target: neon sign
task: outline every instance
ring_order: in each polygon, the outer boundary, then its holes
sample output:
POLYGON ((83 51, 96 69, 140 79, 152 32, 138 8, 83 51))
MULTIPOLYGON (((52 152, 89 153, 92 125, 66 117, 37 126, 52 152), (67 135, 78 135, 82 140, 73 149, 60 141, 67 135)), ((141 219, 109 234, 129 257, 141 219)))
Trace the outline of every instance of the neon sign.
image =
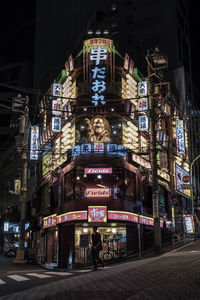
POLYGON ((106 76, 106 67, 104 66, 100 66, 100 61, 105 61, 107 58, 107 49, 99 46, 91 50, 90 59, 91 61, 95 61, 95 65, 96 66, 91 69, 92 73, 92 88, 91 86, 92 94, 92 100, 91 102, 95 105, 93 106, 98 106, 99 104, 103 105, 107 102, 105 102, 105 98, 103 93, 106 89, 106 84, 105 80, 106 76))
POLYGON ((94 198, 92 197, 97 198, 108 197, 110 196, 110 192, 109 188, 87 188, 86 191, 86 197, 89 198, 94 198))

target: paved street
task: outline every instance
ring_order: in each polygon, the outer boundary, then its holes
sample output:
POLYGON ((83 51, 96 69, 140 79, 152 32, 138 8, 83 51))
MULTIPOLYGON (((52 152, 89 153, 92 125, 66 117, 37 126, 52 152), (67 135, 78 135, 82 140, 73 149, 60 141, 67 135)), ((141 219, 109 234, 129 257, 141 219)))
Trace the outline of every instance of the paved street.
POLYGON ((89 269, 66 272, 57 272, 46 270, 33 266, 33 269, 26 270, 10 271, 1 273, 0 280, 0 299, 18 300, 23 299, 51 299, 49 300, 58 299, 80 299, 104 300, 111 299, 141 300, 158 299, 173 299, 177 300, 181 299, 200 299, 200 242, 196 241, 184 246, 172 252, 157 257, 153 257, 140 260, 125 262, 120 264, 110 265, 105 268, 95 272, 89 269))

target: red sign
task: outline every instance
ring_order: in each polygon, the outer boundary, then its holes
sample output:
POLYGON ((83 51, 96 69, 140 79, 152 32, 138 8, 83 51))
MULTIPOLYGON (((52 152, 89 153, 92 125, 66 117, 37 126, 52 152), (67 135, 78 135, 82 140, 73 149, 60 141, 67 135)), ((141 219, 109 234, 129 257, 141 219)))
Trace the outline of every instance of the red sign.
POLYGON ((88 206, 88 222, 107 222, 107 207, 105 206, 88 206))
POLYGON ((112 168, 85 168, 84 170, 84 174, 112 174, 112 168))
POLYGON ((134 222, 138 223, 138 215, 133 213, 129 212, 108 211, 108 219, 111 220, 116 220, 127 221, 134 222))
POLYGON ((43 218, 43 227, 44 229, 47 228, 54 226, 57 224, 57 215, 55 214, 53 215, 51 215, 47 217, 43 218))
POLYGON ((87 211, 76 211, 74 212, 70 212, 57 216, 57 223, 61 223, 70 221, 79 220, 87 220, 87 211))
POLYGON ((87 188, 86 191, 86 197, 89 198, 93 198, 91 197, 98 198, 108 197, 110 196, 110 192, 109 188, 87 188))
POLYGON ((153 218, 142 216, 140 214, 139 218, 139 222, 142 224, 149 225, 150 226, 154 226, 154 222, 153 218))

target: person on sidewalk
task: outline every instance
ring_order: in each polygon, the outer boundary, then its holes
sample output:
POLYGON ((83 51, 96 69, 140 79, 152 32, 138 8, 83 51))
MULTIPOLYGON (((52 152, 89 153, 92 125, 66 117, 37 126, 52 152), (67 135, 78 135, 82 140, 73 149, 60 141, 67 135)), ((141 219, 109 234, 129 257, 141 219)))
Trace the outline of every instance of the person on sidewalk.
POLYGON ((101 264, 104 269, 104 263, 99 257, 99 253, 102 249, 101 235, 97 232, 97 227, 93 227, 92 240, 92 254, 94 269, 96 272, 97 268, 97 262, 98 260, 101 264))

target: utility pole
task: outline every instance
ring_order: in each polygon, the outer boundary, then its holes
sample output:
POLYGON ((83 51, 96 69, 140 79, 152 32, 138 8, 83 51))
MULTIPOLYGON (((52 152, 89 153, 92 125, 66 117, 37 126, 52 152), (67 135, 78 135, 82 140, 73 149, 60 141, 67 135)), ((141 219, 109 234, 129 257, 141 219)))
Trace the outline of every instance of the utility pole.
MULTIPOLYGON (((150 117, 150 158, 152 170, 152 205, 153 209, 154 227, 154 242, 155 252, 158 253, 161 251, 161 239, 160 220, 158 194, 159 194, 158 185, 157 171, 158 169, 157 161, 156 136, 156 108, 154 95, 149 97, 150 117)), ((151 74, 150 67, 148 64, 148 75, 149 93, 151 96, 154 92, 154 89, 152 83, 152 79, 150 75, 151 74)))
POLYGON ((156 253, 159 253, 161 250, 161 237, 160 220, 159 197, 158 172, 157 153, 157 149, 156 126, 158 115, 157 117, 157 112, 158 98, 155 94, 155 83, 158 84, 161 82, 160 74, 161 76, 160 70, 166 68, 167 63, 164 57, 160 53, 159 49, 155 48, 153 52, 148 51, 146 57, 148 72, 148 86, 149 98, 150 120, 150 157, 152 172, 152 205, 153 209, 154 229, 154 248, 156 253))
POLYGON ((22 181, 20 197, 20 250, 24 251, 25 233, 25 225, 27 206, 27 143, 28 139, 29 117, 29 99, 27 95, 24 99, 20 94, 15 98, 13 99, 12 106, 12 110, 21 114, 19 120, 19 132, 18 137, 21 137, 21 144, 19 148, 18 146, 18 151, 21 152, 21 158, 23 166, 23 170, 22 181))

